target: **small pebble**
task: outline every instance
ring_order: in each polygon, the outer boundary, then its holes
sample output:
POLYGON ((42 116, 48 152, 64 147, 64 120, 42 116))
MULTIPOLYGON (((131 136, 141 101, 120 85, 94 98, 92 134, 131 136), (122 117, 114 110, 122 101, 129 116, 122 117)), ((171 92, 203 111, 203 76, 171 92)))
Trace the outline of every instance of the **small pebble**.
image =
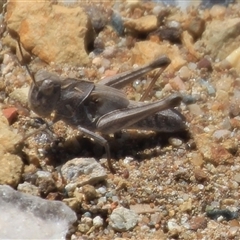
POLYGON ((191 20, 189 24, 187 29, 189 33, 193 36, 194 39, 196 39, 200 38, 205 29, 205 23, 204 19, 197 17, 196 17, 192 19, 191 20))
POLYGON ((187 80, 191 78, 191 72, 187 66, 183 66, 179 71, 179 77, 183 80, 187 80))
POLYGON ((199 82, 203 87, 207 89, 209 95, 211 96, 215 96, 216 92, 216 89, 207 81, 203 79, 200 79, 199 82))
POLYGON ((133 86, 136 91, 139 92, 142 90, 143 86, 142 81, 140 80, 136 80, 133 82, 133 86))
POLYGON ((212 70, 212 65, 210 61, 206 58, 202 58, 197 64, 198 69, 200 69, 204 68, 210 71, 212 70))
POLYGON ((197 96, 187 95, 183 94, 183 97, 182 102, 186 104, 191 104, 196 103, 196 102, 198 98, 197 96))
POLYGON ((185 84, 179 76, 177 76, 174 78, 169 80, 169 82, 171 86, 174 90, 178 90, 178 91, 182 90, 182 91, 186 90, 186 86, 185 84))
POLYGON ((114 46, 108 46, 110 47, 106 47, 102 54, 104 54, 102 55, 106 58, 110 58, 114 57, 116 49, 114 46))
POLYGON ((102 226, 103 226, 103 219, 99 216, 95 216, 97 217, 93 218, 93 226, 94 226, 98 228, 102 226))
POLYGON ((123 178, 128 179, 130 174, 128 169, 124 169, 123 173, 122 174, 123 178))
POLYGON ((194 217, 190 220, 189 225, 190 225, 189 228, 190 229, 194 231, 197 231, 199 229, 205 229, 207 226, 207 219, 205 217, 199 216, 200 217, 196 216, 198 217, 194 217))
POLYGON ((187 106, 189 107, 188 108, 191 114, 193 114, 197 116, 203 115, 203 112, 198 104, 191 104, 187 106))
POLYGON ((206 173, 200 168, 196 168, 194 169, 194 173, 195 179, 199 182, 203 182, 207 180, 208 178, 206 173))
POLYGON ((240 183, 240 173, 238 173, 234 175, 234 180, 239 183, 240 183))
POLYGON ((119 202, 119 200, 118 196, 112 196, 112 201, 115 202, 119 202))
POLYGON ((101 62, 102 67, 106 68, 105 69, 109 68, 111 63, 110 62, 108 59, 104 58, 102 60, 102 64, 101 62))
POLYGON ((181 28, 181 23, 177 21, 173 20, 174 21, 169 21, 166 23, 167 27, 172 28, 181 28))
POLYGON ((238 236, 239 234, 239 230, 240 230, 239 226, 234 226, 236 227, 230 227, 229 232, 230 235, 228 236, 231 237, 233 240, 233 238, 238 236))
POLYGON ((176 147, 180 147, 182 144, 182 140, 180 139, 171 137, 171 138, 168 139, 169 143, 173 146, 176 147))
POLYGON ((115 30, 119 35, 122 35, 124 33, 124 29, 122 17, 121 16, 118 12, 114 11, 111 18, 111 24, 115 30))
POLYGON ((135 212, 128 209, 121 207, 117 207, 119 208, 114 209, 112 213, 109 218, 109 224, 113 229, 117 231, 122 232, 128 231, 134 228, 137 224, 138 220, 138 216, 135 212))
POLYGON ((193 62, 189 62, 188 65, 189 70, 193 70, 192 71, 196 70, 197 66, 197 64, 193 62))
POLYGON ((161 11, 162 11, 163 7, 159 5, 158 5, 154 6, 154 8, 152 9, 152 13, 156 16, 158 16, 161 11))
POLYGON ((177 223, 175 219, 170 219, 167 223, 168 230, 171 231, 176 230, 180 232, 181 230, 181 228, 177 223))
POLYGON ((83 219, 85 217, 91 218, 92 216, 90 212, 86 212, 82 215, 83 219))
POLYGON ((231 131, 224 129, 220 129, 222 130, 217 130, 213 133, 212 137, 217 140, 220 141, 218 140, 222 140, 230 137, 231 135, 231 131))
POLYGON ((226 12, 226 8, 225 6, 217 5, 217 4, 215 5, 211 8, 209 12, 212 18, 223 18, 226 12))
POLYGON ((82 191, 85 197, 85 200, 88 201, 95 200, 93 199, 97 198, 98 195, 96 190, 95 187, 91 186, 93 185, 88 185, 88 184, 82 187, 82 191))
POLYGON ((96 191, 101 194, 104 195, 105 194, 107 190, 106 191, 106 187, 101 187, 96 190, 96 191))
POLYGON ((128 165, 130 163, 135 160, 133 159, 135 158, 129 157, 125 157, 125 160, 124 158, 123 163, 128 165))
POLYGON ((17 108, 13 107, 9 107, 11 108, 6 108, 2 110, 3 115, 6 117, 10 125, 15 121, 18 115, 18 111, 17 108))
POLYGON ((92 62, 96 67, 100 67, 102 64, 102 59, 99 57, 95 57, 92 61, 92 62))
POLYGON ((30 183, 26 182, 23 183, 18 185, 17 190, 21 192, 29 194, 35 196, 40 196, 40 192, 38 187, 30 183))
POLYGON ((62 200, 64 203, 74 211, 79 211, 80 205, 77 199, 75 198, 66 198, 62 200))
POLYGON ((155 225, 160 223, 162 216, 160 212, 155 212, 157 213, 151 214, 150 221, 155 225))
POLYGON ((107 202, 107 198, 105 197, 100 197, 98 200, 98 204, 102 203, 106 203, 107 202))
POLYGON ((230 65, 236 69, 239 74, 240 70, 240 65, 239 61, 240 53, 240 47, 239 47, 233 51, 226 57, 226 60, 229 64, 230 62, 230 65))

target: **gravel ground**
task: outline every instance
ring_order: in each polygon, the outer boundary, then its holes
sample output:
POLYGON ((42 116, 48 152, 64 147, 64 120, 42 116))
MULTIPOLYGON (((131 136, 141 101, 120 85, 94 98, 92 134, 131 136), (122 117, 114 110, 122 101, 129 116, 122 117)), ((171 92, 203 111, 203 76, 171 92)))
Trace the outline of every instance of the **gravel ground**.
MULTIPOLYGON (((240 123, 240 80, 239 76, 240 8, 239 3, 232 4, 227 7, 223 5, 206 8, 189 7, 183 12, 173 6, 158 7, 157 3, 151 2, 106 3, 84 6, 89 15, 97 36, 88 51, 89 61, 84 67, 69 64, 47 64, 33 56, 29 66, 33 70, 44 68, 63 77, 84 78, 96 83, 101 79, 146 63, 157 57, 156 52, 168 55, 172 63, 157 81, 147 100, 155 101, 176 92, 180 92, 184 98, 178 109, 186 118, 187 129, 183 132, 161 133, 133 130, 121 132, 107 136, 111 151, 113 165, 118 171, 114 175, 107 170, 106 154, 103 148, 96 143, 60 121, 48 129, 25 138, 28 134, 42 126, 48 119, 42 119, 29 109, 27 96, 31 79, 19 62, 14 49, 6 40, 6 25, 2 19, 0 96, 1 122, 2 161, 0 175, 0 183, 10 185, 20 191, 51 200, 62 200, 77 213, 78 219, 70 239, 240 239, 240 229, 238 211, 239 207, 240 159, 239 155, 240 123), (12 160, 14 168, 6 168, 7 154, 21 158, 22 161, 12 160)), ((154 75, 154 71, 123 88, 129 99, 138 101, 154 75)))

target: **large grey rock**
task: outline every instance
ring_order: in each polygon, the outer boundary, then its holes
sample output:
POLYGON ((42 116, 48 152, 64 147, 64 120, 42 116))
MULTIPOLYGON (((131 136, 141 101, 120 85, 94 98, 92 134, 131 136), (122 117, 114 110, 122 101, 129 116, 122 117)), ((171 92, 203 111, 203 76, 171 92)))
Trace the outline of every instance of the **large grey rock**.
POLYGON ((63 203, 59 201, 55 201, 45 200, 38 197, 33 196, 16 191, 10 187, 3 184, 0 188, 0 239, 65 239, 67 233, 72 225, 77 219, 76 214, 68 207, 63 203))
POLYGON ((123 207, 119 207, 115 209, 110 216, 110 220, 109 225, 115 230, 120 232, 124 232, 132 229, 137 225, 138 219, 138 214, 137 214, 133 211, 125 208, 123 207))
POLYGON ((61 169, 62 174, 64 179, 69 183, 67 184, 72 183, 76 186, 82 186, 88 184, 94 184, 107 178, 107 174, 105 170, 101 165, 101 164, 97 162, 94 158, 76 158, 69 161, 65 164, 63 166, 61 169))

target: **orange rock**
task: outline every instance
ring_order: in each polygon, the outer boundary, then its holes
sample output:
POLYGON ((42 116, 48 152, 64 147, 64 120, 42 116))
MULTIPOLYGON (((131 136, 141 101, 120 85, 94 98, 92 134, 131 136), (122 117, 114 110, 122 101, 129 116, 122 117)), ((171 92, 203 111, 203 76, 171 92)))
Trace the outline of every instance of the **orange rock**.
POLYGON ((16 120, 18 113, 18 112, 17 108, 13 107, 10 107, 2 110, 3 114, 7 119, 10 125, 16 120))
POLYGON ((104 74, 104 77, 108 77, 113 76, 117 74, 117 71, 115 70, 106 70, 104 74))
POLYGON ((118 202, 112 202, 111 204, 111 208, 112 212, 118 205, 118 202))
POLYGON ((158 26, 158 20, 156 16, 154 15, 147 15, 142 17, 141 17, 137 19, 126 19, 124 23, 124 26, 129 29, 132 30, 140 32, 150 32, 156 30, 158 26))
POLYGON ((175 45, 172 45, 166 42, 158 44, 158 43, 150 41, 140 41, 142 42, 137 42, 132 50, 132 56, 131 60, 132 64, 137 64, 142 65, 148 63, 161 56, 162 55, 166 55, 171 59, 171 63, 168 67, 167 70, 170 72, 174 72, 178 70, 184 65, 186 64, 186 62, 181 55, 179 48, 175 45))
POLYGON ((12 0, 8 2, 6 18, 8 29, 12 32, 18 32, 19 35, 24 48, 36 55, 42 60, 48 63, 54 62, 57 63, 71 63, 73 65, 81 65, 89 62, 88 55, 85 49, 86 42, 90 42, 93 40, 92 27, 89 19, 83 9, 79 7, 71 8, 66 7, 54 4, 49 1, 37 1, 39 2, 31 1, 12 0))
POLYGON ((197 134, 194 138, 196 142, 197 146, 198 149, 203 156, 203 159, 208 162, 210 162, 216 165, 225 164, 232 164, 233 162, 233 157, 224 147, 219 144, 214 142, 208 135, 208 134, 203 133, 205 134, 197 134))

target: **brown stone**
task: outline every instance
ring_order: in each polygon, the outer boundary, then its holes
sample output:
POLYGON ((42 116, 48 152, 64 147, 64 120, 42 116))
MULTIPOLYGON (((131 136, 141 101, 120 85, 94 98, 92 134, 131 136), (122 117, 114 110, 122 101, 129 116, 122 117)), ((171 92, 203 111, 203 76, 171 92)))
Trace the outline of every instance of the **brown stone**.
POLYGON ((88 185, 88 184, 82 187, 82 189, 83 193, 85 197, 86 202, 87 201, 90 201, 96 198, 97 198, 98 195, 95 189, 92 185, 88 185))
POLYGON ((203 182, 207 180, 208 178, 207 174, 200 168, 195 168, 194 171, 194 175, 196 180, 200 182, 203 182))
POLYGON ((4 153, 10 152, 14 152, 15 150, 15 145, 19 142, 22 137, 13 132, 9 127, 8 120, 3 115, 1 111, 0 112, 0 133, 1 131, 0 138, 0 159, 1 159, 4 153))
POLYGON ((205 29, 205 23, 204 19, 197 17, 194 18, 190 20, 192 21, 190 21, 188 26, 187 27, 188 32, 192 35, 194 39, 196 39, 200 38, 202 34, 205 29))
POLYGON ((224 28, 223 25, 223 21, 221 20, 214 20, 207 24, 204 32, 200 41, 199 41, 195 44, 202 47, 205 49, 206 55, 210 53, 211 57, 215 59, 217 58, 221 60, 225 59, 231 52, 239 47, 240 33, 240 18, 233 18, 231 19, 225 19, 224 22, 224 28))
POLYGON ((176 45, 172 45, 168 43, 164 43, 160 44, 154 42, 148 41, 140 41, 142 42, 137 42, 132 50, 132 64, 137 64, 142 65, 148 63, 161 56, 162 55, 167 55, 171 60, 172 61, 168 68, 169 71, 174 72, 180 69, 186 62, 182 57, 180 51, 176 45))
POLYGON ((21 177, 23 170, 23 163, 20 158, 20 157, 17 156, 12 154, 5 154, 0 160, 0 184, 3 185, 5 184, 13 187, 17 187, 21 179, 21 177))
POLYGON ((205 217, 201 216, 196 216, 198 217, 194 217, 190 220, 189 225, 190 223, 190 229, 196 231, 199 229, 205 229, 207 226, 207 221, 205 217))
POLYGON ((206 134, 197 134, 199 135, 195 136, 195 140, 197 145, 197 147, 202 155, 204 160, 212 163, 216 165, 223 164, 232 164, 233 162, 233 157, 224 147, 210 139, 208 135, 206 134))
POLYGON ((125 20, 124 25, 128 29, 143 33, 152 31, 157 29, 158 25, 158 21, 156 16, 154 15, 148 15, 141 17, 137 19, 129 19, 125 20))
POLYGON ((85 48, 86 43, 93 40, 92 37, 93 37, 91 24, 85 12, 79 7, 69 8, 51 3, 50 1, 42 1, 37 3, 33 1, 24 2, 20 0, 15 0, 8 2, 6 19, 10 32, 18 32, 21 41, 24 47, 42 60, 48 63, 54 62, 57 63, 70 63, 73 65, 80 65, 88 63, 89 59, 85 48))

